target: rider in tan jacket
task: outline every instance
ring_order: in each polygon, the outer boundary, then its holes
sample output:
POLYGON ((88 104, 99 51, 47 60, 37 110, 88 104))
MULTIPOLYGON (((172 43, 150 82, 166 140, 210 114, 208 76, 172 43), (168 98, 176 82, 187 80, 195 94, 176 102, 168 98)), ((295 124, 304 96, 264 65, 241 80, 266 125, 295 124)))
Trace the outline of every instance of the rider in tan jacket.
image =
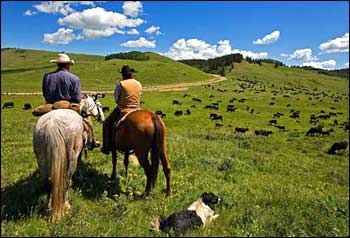
POLYGON ((122 67, 121 73, 123 78, 116 87, 114 94, 115 101, 117 104, 117 106, 111 114, 106 119, 103 124, 103 146, 100 151, 105 154, 109 154, 111 149, 111 145, 113 130, 113 126, 122 116, 131 111, 140 109, 141 98, 142 92, 142 86, 140 82, 132 78, 132 73, 136 71, 130 68, 126 65, 122 67))

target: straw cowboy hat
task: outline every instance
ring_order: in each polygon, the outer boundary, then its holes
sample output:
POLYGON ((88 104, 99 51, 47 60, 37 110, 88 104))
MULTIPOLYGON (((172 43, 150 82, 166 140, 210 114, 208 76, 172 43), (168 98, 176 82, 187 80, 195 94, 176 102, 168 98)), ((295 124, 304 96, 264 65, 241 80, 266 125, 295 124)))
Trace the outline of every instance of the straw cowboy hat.
POLYGON ((58 58, 53 60, 50 60, 50 62, 55 63, 70 63, 72 65, 74 64, 74 60, 70 60, 69 56, 66 54, 60 53, 59 55, 58 53, 58 58))

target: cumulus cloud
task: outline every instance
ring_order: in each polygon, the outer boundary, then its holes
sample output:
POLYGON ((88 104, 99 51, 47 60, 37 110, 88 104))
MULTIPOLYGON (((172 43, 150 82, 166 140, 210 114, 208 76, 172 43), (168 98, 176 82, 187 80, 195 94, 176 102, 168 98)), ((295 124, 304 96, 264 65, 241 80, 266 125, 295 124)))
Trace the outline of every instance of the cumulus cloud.
POLYGON ((300 66, 310 66, 315 68, 324 69, 328 69, 326 70, 333 69, 334 69, 336 65, 336 61, 332 59, 331 60, 319 62, 313 62, 315 61, 307 62, 304 63, 300 66))
POLYGON ((253 44, 259 44, 263 45, 267 44, 271 44, 275 42, 279 39, 280 33, 280 31, 273 31, 273 32, 265 36, 261 39, 257 39, 256 41, 253 41, 253 44))
POLYGON ((141 2, 137 1, 133 2, 134 1, 125 1, 122 7, 124 11, 124 15, 133 17, 137 17, 138 15, 142 13, 143 7, 141 2))
POLYGON ((31 16, 37 14, 37 12, 36 11, 26 10, 24 13, 25 16, 31 16))
POLYGON ((349 33, 345 33, 344 35, 335 39, 329 40, 326 42, 322 43, 319 47, 324 53, 346 52, 349 52, 349 33))
POLYGON ((39 4, 34 5, 34 9, 35 7, 37 11, 45 13, 54 13, 52 14, 60 13, 64 15, 66 15, 75 11, 72 7, 71 9, 71 5, 80 5, 95 6, 94 2, 92 1, 44 1, 46 2, 42 2, 39 4))
POLYGON ((149 41, 144 38, 145 37, 141 37, 137 40, 132 40, 125 42, 121 44, 120 45, 124 47, 129 47, 146 48, 154 48, 156 47, 155 43, 157 42, 155 41, 149 41))
POLYGON ((160 27, 158 26, 153 26, 153 25, 144 31, 147 33, 150 34, 156 33, 154 34, 159 35, 163 34, 159 31, 160 29, 160 27))
MULTIPOLYGON (((99 6, 95 8, 87 9, 81 12, 75 12, 68 15, 62 18, 57 19, 60 25, 66 25, 72 28, 78 29, 82 29, 82 36, 88 39, 95 39, 101 37, 105 37, 110 36, 116 33, 121 34, 126 34, 122 29, 126 27, 134 27, 138 26, 144 22, 144 20, 139 18, 135 19, 129 19, 124 15, 117 12, 107 11, 99 6)), ((134 34, 136 32, 131 30, 134 34)))
POLYGON ((44 42, 53 45, 58 44, 62 44, 64 45, 69 44, 72 40, 81 38, 77 36, 73 33, 73 30, 68 28, 59 28, 57 32, 51 34, 49 33, 45 33, 43 39, 44 42))
POLYGON ((349 68, 349 62, 347 62, 346 64, 345 62, 345 67, 349 68))
POLYGON ((140 33, 135 29, 131 29, 127 31, 127 34, 132 35, 137 35, 140 33))
POLYGON ((283 57, 285 57, 289 59, 290 60, 304 60, 308 61, 317 60, 317 58, 316 56, 312 56, 312 50, 310 48, 306 48, 304 49, 300 49, 296 50, 291 54, 284 54, 286 53, 279 54, 283 57))
POLYGON ((243 57, 260 58, 266 58, 268 54, 266 52, 256 53, 249 51, 240 50, 236 49, 233 50, 230 44, 230 40, 222 40, 218 41, 218 44, 211 45, 202 40, 196 39, 190 39, 186 40, 182 38, 178 40, 169 48, 168 52, 164 53, 164 55, 175 60, 192 59, 206 59, 213 58, 229 54, 238 53, 242 53, 243 57))

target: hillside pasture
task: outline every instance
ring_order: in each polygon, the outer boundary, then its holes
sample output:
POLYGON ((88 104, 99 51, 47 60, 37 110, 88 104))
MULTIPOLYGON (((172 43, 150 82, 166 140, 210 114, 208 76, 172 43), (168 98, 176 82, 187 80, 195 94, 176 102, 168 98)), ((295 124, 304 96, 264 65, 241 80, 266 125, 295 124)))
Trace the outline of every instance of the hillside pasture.
MULTIPOLYGON (((243 63, 236 66, 233 72, 226 72, 228 80, 215 85, 193 87, 186 91, 162 92, 144 92, 142 108, 153 111, 160 110, 167 115, 163 119, 167 128, 167 150, 172 169, 171 175, 173 195, 167 198, 164 193, 165 179, 160 168, 155 190, 150 197, 141 198, 146 178, 141 167, 131 162, 129 168, 129 177, 124 177, 123 157, 120 153, 117 168, 118 179, 112 182, 108 179, 112 170, 111 157, 103 154, 97 149, 88 153, 88 158, 83 158, 83 163, 78 167, 69 193, 72 209, 62 221, 52 224, 48 223, 45 214, 46 198, 41 189, 41 181, 32 147, 32 131, 37 120, 30 112, 22 109, 24 103, 31 103, 34 107, 42 103, 42 96, 1 96, 1 104, 13 100, 15 108, 2 109, 1 124, 1 236, 164 236, 149 229, 149 223, 154 217, 165 216, 189 206, 205 191, 211 191, 223 197, 223 203, 217 207, 218 219, 203 228, 185 234, 189 236, 349 236, 349 149, 336 155, 328 155, 327 151, 334 142, 348 140, 349 134, 339 125, 333 125, 335 118, 340 124, 349 120, 348 81, 309 72, 299 74, 299 69, 289 69, 285 67, 270 69, 268 64, 261 66, 243 63), (308 128, 324 123, 324 130, 334 127, 334 132, 327 136, 305 136, 308 128), (320 121, 315 125, 309 123, 311 114, 321 115, 320 110, 328 112, 339 112, 336 117, 320 121), (277 111, 285 115, 275 119, 278 125, 284 125, 287 130, 283 131, 267 123, 277 111), (209 118, 211 112, 222 116, 221 127, 215 127, 216 121, 209 118), (253 134, 256 129, 272 130, 273 134, 266 137, 253 134), (235 133, 235 127, 249 127, 247 133, 235 133), (174 112, 190 110, 191 115, 174 116, 174 112), (300 118, 290 118, 291 110, 300 111, 300 118), (233 104, 237 109, 233 112, 227 112, 227 104, 233 104), (216 102, 219 110, 203 108, 216 102), (182 105, 172 104, 173 100, 178 100, 182 105), (237 102, 243 98, 248 99, 243 102, 237 102), (192 100, 197 97, 201 102, 192 100)), ((101 100, 103 106, 115 107, 114 101, 111 93, 101 100)), ((98 139, 102 136, 101 126, 95 123, 98 139)), ((95 82, 87 87, 100 89, 95 82)))

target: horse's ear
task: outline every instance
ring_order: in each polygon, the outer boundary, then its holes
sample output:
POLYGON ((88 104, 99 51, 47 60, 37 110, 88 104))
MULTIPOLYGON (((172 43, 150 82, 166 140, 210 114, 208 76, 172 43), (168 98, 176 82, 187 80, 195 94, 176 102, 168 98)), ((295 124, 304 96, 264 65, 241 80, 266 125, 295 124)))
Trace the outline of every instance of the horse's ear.
POLYGON ((87 94, 83 94, 82 97, 82 98, 86 99, 87 98, 87 94))

